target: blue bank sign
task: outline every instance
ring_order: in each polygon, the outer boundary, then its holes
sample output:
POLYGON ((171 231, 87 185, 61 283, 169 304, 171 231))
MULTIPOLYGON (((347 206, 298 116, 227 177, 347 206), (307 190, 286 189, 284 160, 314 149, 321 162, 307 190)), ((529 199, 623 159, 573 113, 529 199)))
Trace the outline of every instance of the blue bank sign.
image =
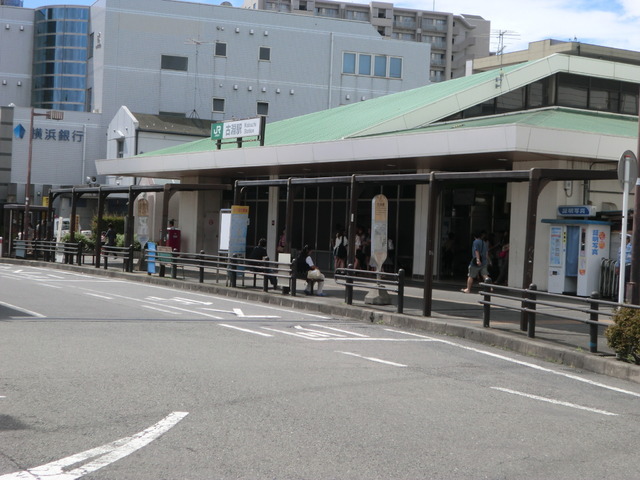
MULTIPOLYGON (((32 139, 35 140, 56 141, 61 142, 74 142, 79 143, 83 142, 84 132, 81 130, 57 129, 53 128, 34 128, 32 132, 32 139)), ((23 139, 26 133, 26 129, 19 123, 14 129, 14 135, 16 138, 23 139)))

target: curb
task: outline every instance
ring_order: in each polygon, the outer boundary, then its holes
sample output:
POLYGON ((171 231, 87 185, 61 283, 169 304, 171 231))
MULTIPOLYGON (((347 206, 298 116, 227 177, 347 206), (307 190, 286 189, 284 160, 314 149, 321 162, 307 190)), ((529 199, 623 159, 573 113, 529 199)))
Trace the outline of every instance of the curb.
POLYGON ((551 344, 547 341, 520 336, 515 332, 507 333, 499 330, 451 323, 436 317, 420 317, 368 309, 362 306, 338 305, 328 304, 314 298, 269 294, 259 291, 237 289, 215 284, 202 284, 162 277, 64 264, 0 258, 0 263, 5 263, 63 270, 112 278, 118 278, 172 288, 212 294, 294 309, 310 311, 367 322, 460 338, 573 368, 580 369, 640 384, 640 368, 635 365, 619 361, 613 358, 561 347, 551 344))

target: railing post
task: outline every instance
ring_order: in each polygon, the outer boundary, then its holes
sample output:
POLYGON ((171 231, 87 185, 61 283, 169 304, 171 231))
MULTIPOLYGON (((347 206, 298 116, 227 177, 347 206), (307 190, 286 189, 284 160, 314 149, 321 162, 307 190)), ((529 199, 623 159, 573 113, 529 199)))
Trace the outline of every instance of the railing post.
POLYGON ((535 338, 536 316, 536 312, 535 314, 536 306, 537 295, 536 293, 537 289, 537 285, 531 284, 529 287, 529 292, 526 296, 527 300, 524 302, 525 308, 529 308, 535 312, 526 312, 528 320, 527 324, 528 330, 528 338, 535 338), (530 299, 534 301, 534 303, 530 303, 530 299))
POLYGON ((177 270, 176 257, 177 257, 176 253, 177 249, 174 248, 172 252, 171 253, 171 278, 173 279, 177 279, 177 270))
POLYGON ((204 257, 205 251, 201 250, 198 258, 200 259, 199 266, 199 283, 203 283, 204 281, 204 257))
POLYGON ((134 254, 134 245, 130 243, 128 254, 127 272, 131 273, 133 272, 134 254))
POLYGON ((404 304, 404 298, 405 276, 405 269, 398 269, 398 298, 397 300, 398 304, 397 309, 397 313, 403 314, 404 304))
POLYGON ((104 253, 103 257, 104 265, 104 269, 107 270, 108 268, 108 250, 105 250, 104 253))
MULTIPOLYGON (((268 276, 269 270, 263 262, 263 290, 264 292, 268 292, 269 274, 268 276)), ((269 257, 265 257, 262 262, 266 261, 269 261, 269 257)))
MULTIPOLYGON (((600 298, 599 292, 593 291, 590 297, 593 301, 589 303, 590 309, 594 311, 590 313, 590 320, 596 322, 598 321, 599 317, 598 311, 599 309, 599 304, 596 300, 600 298)), ((598 333, 598 324, 589 324, 590 336, 589 347, 591 353, 597 353, 598 333)))
POLYGON ((296 288, 297 280, 296 265, 297 263, 295 259, 294 259, 291 264, 290 285, 290 291, 292 296, 296 296, 296 288))
POLYGON ((230 266, 231 268, 229 269, 230 283, 231 288, 236 288, 237 280, 236 264, 236 260, 237 254, 234 254, 230 259, 230 266))
POLYGON ((490 306, 491 298, 491 279, 485 280, 484 284, 490 284, 487 288, 483 297, 484 302, 483 305, 483 328, 490 328, 490 324, 491 304, 490 306))
POLYGON ((81 242, 79 242, 77 248, 77 262, 78 266, 81 266, 82 264, 82 259, 83 243, 81 242))
MULTIPOLYGON (((348 305, 352 305, 353 299, 353 279, 350 272, 346 271, 346 278, 345 297, 345 301, 348 305)), ((347 270, 353 269, 353 264, 349 264, 347 267, 347 270)))

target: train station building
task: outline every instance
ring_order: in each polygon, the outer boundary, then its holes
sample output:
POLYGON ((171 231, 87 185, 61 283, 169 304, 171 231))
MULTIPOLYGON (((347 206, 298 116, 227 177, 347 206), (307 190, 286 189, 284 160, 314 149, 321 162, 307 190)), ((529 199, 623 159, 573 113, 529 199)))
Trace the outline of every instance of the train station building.
MULTIPOLYGON (((337 228, 371 225, 371 198, 381 192, 389 199, 389 235, 395 243, 396 262, 415 278, 424 276, 429 254, 433 256, 434 271, 437 275, 440 247, 450 232, 456 234, 456 270, 463 275, 469 261, 472 232, 483 230, 510 237, 509 283, 516 285, 522 280, 529 256, 536 252, 531 279, 543 290, 548 286, 553 244, 550 225, 572 215, 575 222, 608 222, 606 213, 621 210, 622 191, 614 173, 622 152, 637 149, 640 65, 571 55, 557 54, 544 58, 289 119, 266 124, 263 146, 258 142, 220 144, 208 138, 128 158, 103 159, 96 162, 98 174, 177 179, 186 184, 244 184, 240 194, 229 191, 180 192, 178 219, 185 251, 216 252, 220 211, 240 200, 250 208, 249 244, 264 236, 272 253, 282 229, 290 225, 287 237, 292 250, 307 244, 316 250, 318 266, 327 270, 331 265, 330 242, 337 228), (530 183, 520 173, 535 170, 560 172, 537 183, 538 192, 532 197, 530 183), (434 172, 452 174, 434 196, 430 181, 420 181, 434 172), (362 182, 353 208, 348 178, 355 176, 371 180, 362 182), (298 187, 292 199, 286 186, 287 179, 307 179, 308 185, 298 187), (436 243, 426 248, 430 234, 436 243)), ((610 232, 603 243, 607 250, 616 249, 610 232)))

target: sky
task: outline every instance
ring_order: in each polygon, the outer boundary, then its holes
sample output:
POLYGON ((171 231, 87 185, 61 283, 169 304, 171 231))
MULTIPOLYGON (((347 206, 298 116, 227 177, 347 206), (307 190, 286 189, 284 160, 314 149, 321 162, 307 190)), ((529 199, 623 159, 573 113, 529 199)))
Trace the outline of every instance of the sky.
MULTIPOLYGON (((640 0, 449 0, 401 0, 393 2, 395 6, 414 9, 476 15, 491 21, 491 49, 494 53, 498 49, 500 32, 504 32, 504 53, 526 49, 529 42, 550 38, 563 41, 576 40, 580 42, 629 50, 640 51, 640 0)), ((91 5, 94 0, 24 0, 24 7, 33 8, 49 5, 91 5)), ((199 0, 199 3, 221 4, 222 0, 199 0)), ((243 0, 232 0, 233 6, 240 6, 243 0)))

